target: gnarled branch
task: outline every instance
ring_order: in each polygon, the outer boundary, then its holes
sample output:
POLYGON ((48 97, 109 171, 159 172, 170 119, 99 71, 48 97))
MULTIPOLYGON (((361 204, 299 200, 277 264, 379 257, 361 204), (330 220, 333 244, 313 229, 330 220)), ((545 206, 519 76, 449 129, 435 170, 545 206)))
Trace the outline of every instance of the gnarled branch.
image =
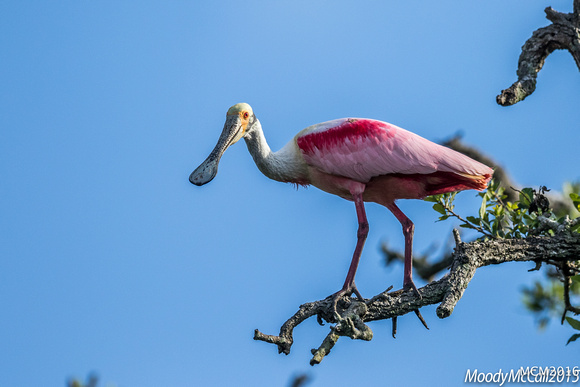
POLYGON ((580 234, 569 232, 565 230, 553 237, 530 236, 524 239, 498 239, 465 243, 460 240, 459 233, 454 229, 456 245, 449 273, 439 280, 430 283, 419 289, 420 298, 411 291, 406 292, 399 290, 390 292, 391 288, 369 299, 360 300, 344 296, 338 303, 337 308, 338 316, 333 309, 333 296, 301 305, 298 311, 281 327, 279 335, 266 335, 255 329, 254 339, 276 344, 280 353, 289 354, 293 339, 293 329, 307 318, 316 316, 322 325, 322 320, 335 324, 318 349, 314 350, 311 365, 319 363, 330 351, 342 335, 354 339, 371 340, 372 332, 365 323, 378 320, 393 319, 411 312, 417 312, 423 305, 440 304, 436 311, 438 317, 443 318, 450 316, 478 268, 508 262, 528 262, 552 264, 561 267, 579 259, 580 255, 580 234))
POLYGON ((548 55, 557 49, 565 49, 569 51, 580 70, 580 0, 574 0, 574 11, 569 14, 559 12, 550 7, 545 8, 546 16, 553 24, 536 30, 523 46, 519 59, 517 72, 518 80, 511 86, 503 91, 496 97, 497 103, 503 106, 509 106, 523 100, 535 90, 537 74, 541 70, 548 55))

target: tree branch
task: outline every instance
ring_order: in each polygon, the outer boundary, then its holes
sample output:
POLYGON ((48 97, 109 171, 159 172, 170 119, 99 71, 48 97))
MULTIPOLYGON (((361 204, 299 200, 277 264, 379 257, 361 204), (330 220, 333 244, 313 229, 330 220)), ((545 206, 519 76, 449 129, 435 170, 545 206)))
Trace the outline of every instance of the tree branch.
MULTIPOLYGON (((514 187, 519 187, 509 176, 506 170, 490 157, 479 150, 463 142, 460 133, 440 143, 443 145, 466 155, 471 158, 487 165, 494 166, 494 180, 499 181, 500 185, 506 189, 504 193, 506 201, 514 202, 518 200, 518 192, 514 187)), ((442 256, 434 260, 432 254, 415 255, 413 258, 413 265, 414 273, 424 280, 428 282, 432 281, 437 274, 451 265, 453 258, 451 251, 446 251, 442 256)), ((555 191, 545 194, 549 198, 550 206, 557 216, 562 216, 574 212, 574 207, 569 197, 555 191)), ((387 266, 395 262, 403 262, 404 258, 403 254, 399 251, 388 248, 387 243, 383 243, 381 249, 385 257, 385 261, 387 266)), ((568 227, 573 227, 580 222, 580 218, 576 218, 573 224, 569 224, 568 227)), ((548 218, 540 219, 546 223, 551 221, 548 218)), ((556 226, 553 231, 558 232, 558 228, 556 226)), ((431 247, 430 251, 435 250, 431 247)), ((580 4, 580 0, 576 1, 580 4)))
POLYGON ((553 24, 536 30, 523 46, 519 59, 517 72, 518 80, 507 89, 503 90, 496 98, 497 103, 503 106, 509 106, 523 100, 535 90, 537 74, 542 68, 547 57, 556 49, 565 49, 569 51, 580 70, 580 0, 574 0, 574 8, 573 13, 567 14, 559 12, 550 7, 545 8, 546 16, 553 24))
POLYGON ((498 239, 465 243, 460 240, 459 233, 454 229, 456 245, 449 273, 439 280, 430 283, 419 289, 420 299, 411 291, 404 292, 400 290, 389 292, 391 288, 369 299, 360 300, 345 296, 337 303, 337 316, 332 307, 333 295, 323 300, 302 304, 299 309, 281 328, 278 336, 266 335, 255 329, 254 339, 276 344, 280 353, 289 354, 293 339, 293 329, 306 319, 316 315, 320 324, 323 320, 336 324, 318 349, 314 350, 311 365, 319 363, 330 351, 342 335, 355 339, 372 340, 372 332, 365 322, 394 318, 417 311, 425 305, 440 304, 436 311, 438 317, 443 318, 450 316, 478 268, 485 266, 513 262, 541 262, 558 266, 567 265, 568 262, 576 261, 580 255, 580 234, 569 232, 565 230, 553 237, 530 236, 524 239, 498 239))

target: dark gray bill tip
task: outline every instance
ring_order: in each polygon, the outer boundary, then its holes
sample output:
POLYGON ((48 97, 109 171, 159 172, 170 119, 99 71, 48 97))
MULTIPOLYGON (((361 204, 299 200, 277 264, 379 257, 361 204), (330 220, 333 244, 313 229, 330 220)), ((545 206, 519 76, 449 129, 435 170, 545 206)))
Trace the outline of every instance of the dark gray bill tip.
POLYGON ((227 148, 236 141, 236 137, 241 129, 241 125, 239 117, 235 116, 228 116, 221 135, 215 147, 205 161, 191 173, 189 180, 193 185, 201 186, 208 183, 216 176, 218 169, 218 165, 221 157, 227 148))
POLYGON ((191 173, 189 177, 189 181, 194 185, 201 186, 208 183, 216 176, 218 168, 218 160, 212 158, 208 158, 197 168, 191 173))
POLYGON ((209 181, 202 181, 202 179, 198 176, 196 176, 193 172, 189 177, 189 182, 197 186, 201 186, 207 183, 209 181))

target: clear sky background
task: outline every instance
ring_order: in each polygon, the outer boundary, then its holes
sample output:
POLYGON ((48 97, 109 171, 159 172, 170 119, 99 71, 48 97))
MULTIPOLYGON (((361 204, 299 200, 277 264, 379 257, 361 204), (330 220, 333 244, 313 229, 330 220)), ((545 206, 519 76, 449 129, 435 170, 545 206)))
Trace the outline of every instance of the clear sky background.
MULTIPOLYGON (((496 159, 520 185, 559 189, 565 181, 578 180, 580 74, 568 52, 551 54, 539 75, 536 93, 514 107, 497 106, 495 96, 514 82, 520 48, 535 29, 547 25, 543 10, 549 4, 559 11, 572 11, 572 1, 433 1, 429 2, 357 1, 139 1, 56 1, 0 2, 0 386, 63 386, 67 378, 97 372, 103 386, 285 386, 295 374, 307 372, 314 386, 461 385, 467 369, 493 372, 526 366, 578 366, 579 344, 564 346, 572 330, 554 323, 540 333, 521 303, 521 288, 542 275, 527 272, 531 264, 509 264, 479 270, 451 317, 440 321, 433 306, 421 310, 431 329, 427 332, 413 314, 399 318, 398 338, 391 338, 391 321, 370 323, 375 336, 371 343, 343 339, 320 366, 309 367, 310 348, 317 347, 329 330, 310 320, 295 329, 295 343, 289 356, 279 355, 274 345, 252 341, 254 328, 273 335, 303 302, 321 299, 341 288, 356 241, 357 223, 353 204, 313 188, 301 189, 269 180, 256 169, 243 141, 226 151, 216 180, 201 188, 188 183, 188 175, 210 153, 221 131, 228 107, 238 102, 250 102, 274 151, 280 148, 303 127, 341 117, 367 117, 391 122, 437 142, 461 131, 465 140, 496 159)), ((387 209, 371 204, 366 206, 371 228, 357 277, 358 288, 366 297, 402 283, 402 265, 384 269, 380 243, 403 249, 401 226, 387 209)), ((403 201, 399 205, 416 224, 415 248, 418 253, 447 243, 454 222, 437 223, 429 202, 403 201)), ((475 212, 480 204, 473 191, 461 193, 458 208, 464 215, 475 212)))

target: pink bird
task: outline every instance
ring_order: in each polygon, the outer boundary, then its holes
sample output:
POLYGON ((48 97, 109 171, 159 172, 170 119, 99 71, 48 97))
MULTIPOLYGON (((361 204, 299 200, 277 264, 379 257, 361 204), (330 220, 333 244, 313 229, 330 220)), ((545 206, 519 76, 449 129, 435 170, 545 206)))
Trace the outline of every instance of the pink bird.
POLYGON ((406 290, 412 290, 420 296, 412 278, 412 247, 414 224, 395 204, 396 199, 421 199, 427 196, 470 189, 484 190, 492 177, 493 170, 487 166, 455 151, 429 141, 415 134, 391 124, 377 120, 353 118, 344 118, 313 125, 301 131, 279 151, 272 152, 266 141, 259 121, 248 103, 239 103, 228 109, 225 125, 217 144, 209 156, 189 177, 190 182, 199 186, 206 184, 216 176, 220 158, 228 147, 243 138, 257 166, 262 173, 273 180, 305 186, 312 185, 322 190, 354 202, 358 220, 357 242, 351 263, 342 289, 335 294, 335 306, 337 298, 354 293, 362 299, 355 285, 355 275, 369 228, 363 202, 375 202, 388 208, 401 223, 405 241, 404 279, 403 285, 406 290))

